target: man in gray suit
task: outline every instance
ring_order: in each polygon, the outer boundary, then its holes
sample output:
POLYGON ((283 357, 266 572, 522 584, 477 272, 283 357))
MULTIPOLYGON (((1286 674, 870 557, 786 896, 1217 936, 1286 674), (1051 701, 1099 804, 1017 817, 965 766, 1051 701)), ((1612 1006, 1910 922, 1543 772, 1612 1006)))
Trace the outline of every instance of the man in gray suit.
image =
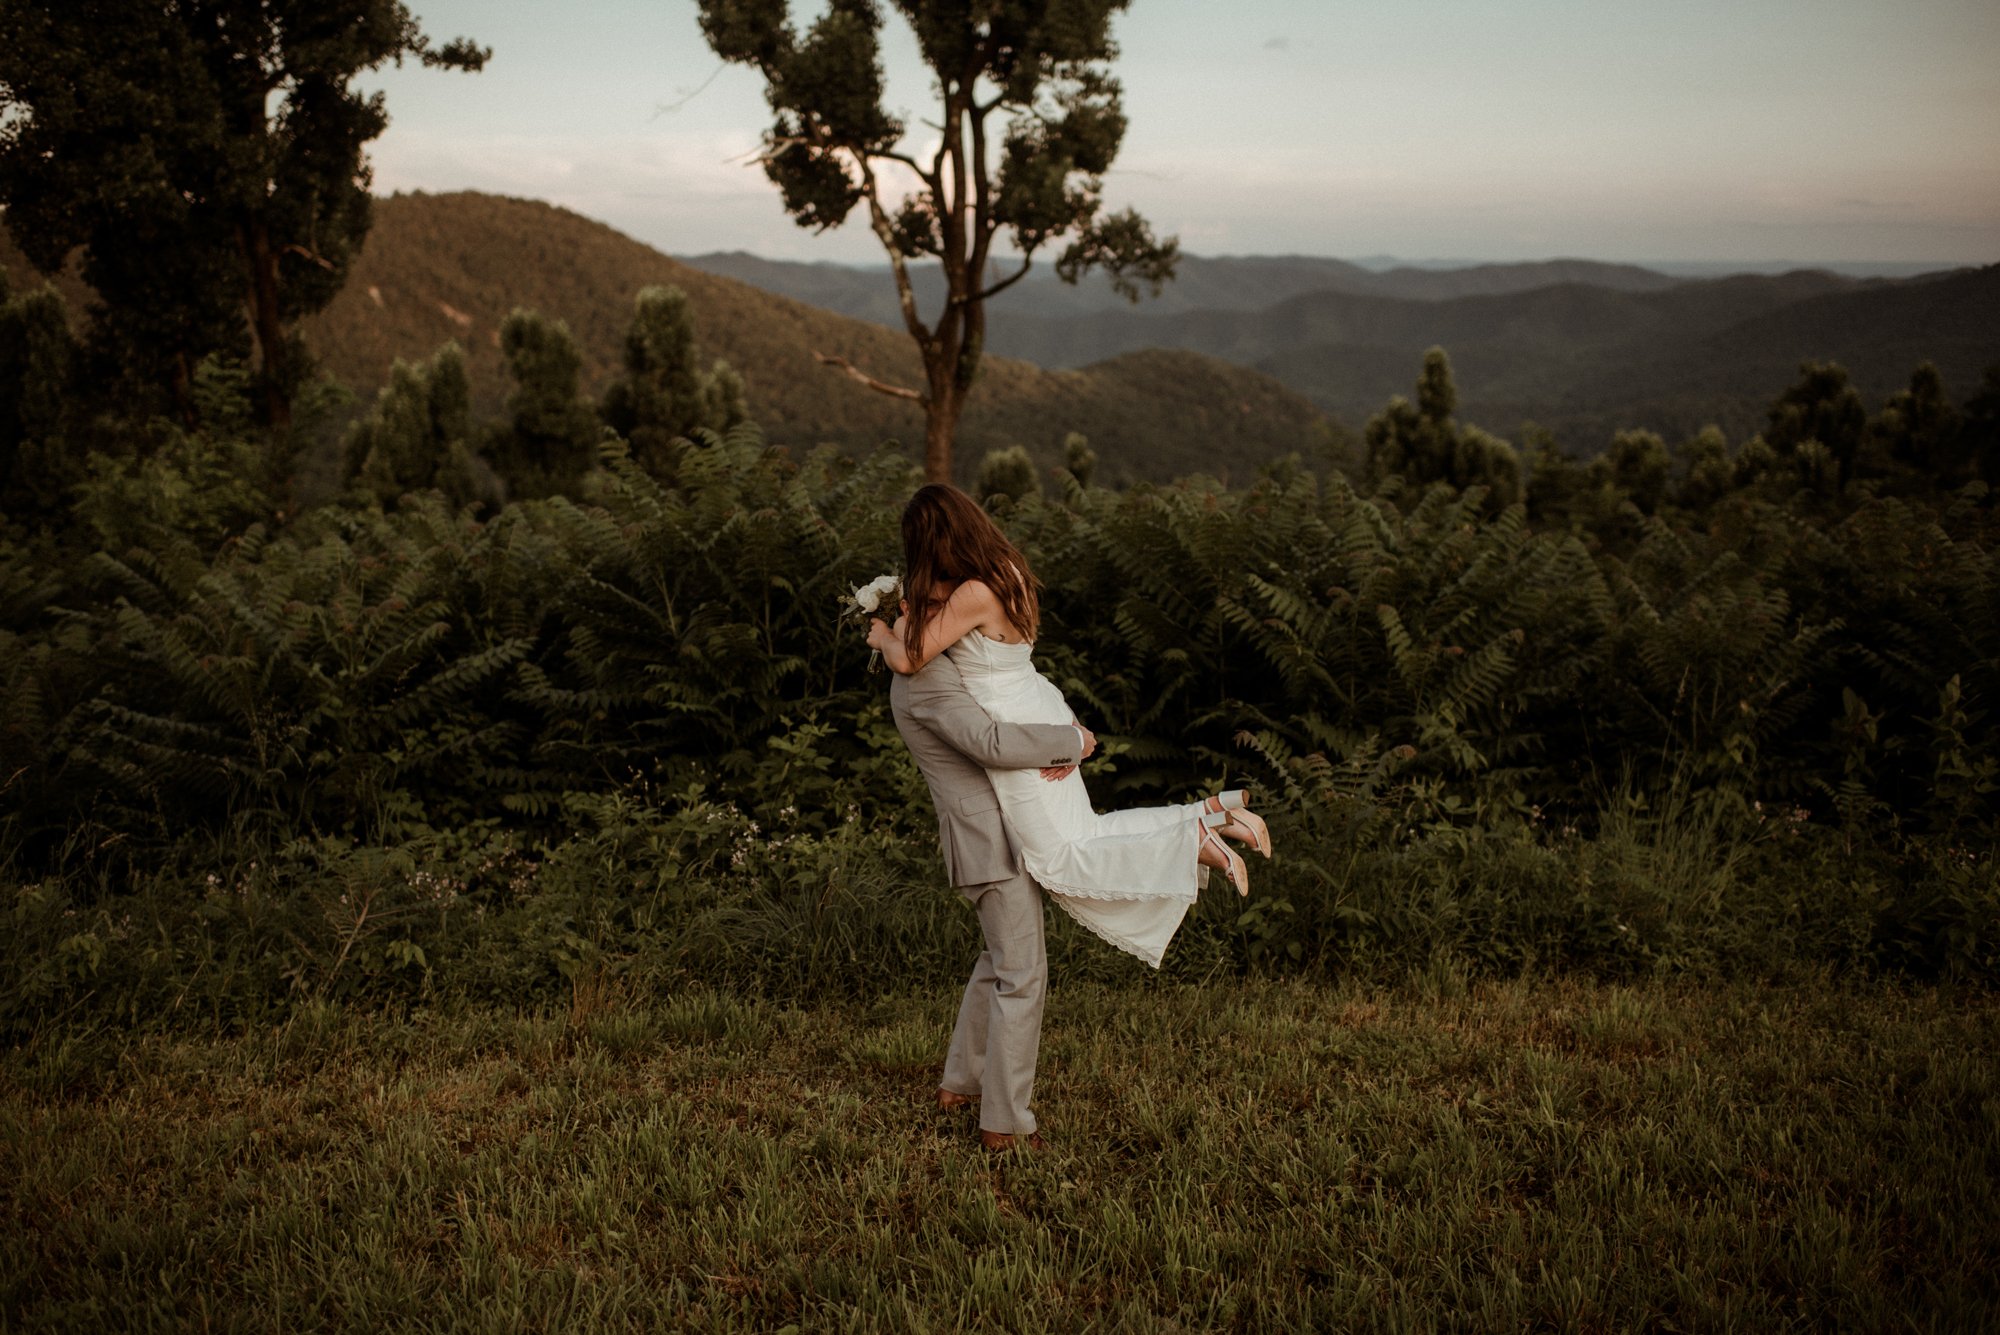
POLYGON ((952 1109, 978 1099, 982 1140, 987 1149, 1006 1149, 1023 1137, 1035 1149, 1042 1145, 1030 1107, 1047 979, 1041 891, 1023 869, 1008 837, 987 769, 1039 769, 1049 780, 1059 779, 1095 750, 1095 738, 1081 725, 1008 724, 995 721, 971 698, 952 659, 939 653, 913 675, 893 677, 890 696, 895 721, 928 785, 938 817, 940 841, 950 879, 978 912, 985 944, 962 999, 938 1095, 939 1106, 952 1109))

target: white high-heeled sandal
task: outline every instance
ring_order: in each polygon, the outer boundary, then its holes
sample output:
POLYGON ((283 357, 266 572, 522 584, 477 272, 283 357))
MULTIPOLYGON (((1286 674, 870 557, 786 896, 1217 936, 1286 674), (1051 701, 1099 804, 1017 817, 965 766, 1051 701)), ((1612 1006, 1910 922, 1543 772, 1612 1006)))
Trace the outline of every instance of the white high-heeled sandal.
POLYGON ((1249 834, 1248 842, 1268 860, 1272 855, 1272 847, 1267 824, 1260 816, 1248 809, 1248 793, 1239 789, 1216 794, 1203 800, 1209 814, 1222 814, 1249 834))
POLYGON ((1218 837, 1215 830, 1230 819, 1226 812, 1206 812, 1197 817, 1201 830, 1201 846, 1214 848, 1225 860, 1225 876, 1242 897, 1247 897, 1249 891, 1247 866, 1241 857, 1218 837))

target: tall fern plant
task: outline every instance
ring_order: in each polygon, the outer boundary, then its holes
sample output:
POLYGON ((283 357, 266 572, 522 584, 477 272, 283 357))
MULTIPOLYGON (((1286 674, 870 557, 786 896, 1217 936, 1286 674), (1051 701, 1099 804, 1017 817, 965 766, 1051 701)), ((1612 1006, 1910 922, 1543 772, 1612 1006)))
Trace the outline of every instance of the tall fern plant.
POLYGON ((555 499, 537 514, 559 558, 554 597, 562 622, 548 653, 523 667, 517 698, 536 715, 535 769, 558 784, 595 784, 634 773, 680 775, 751 768, 758 746, 792 720, 823 715, 844 721, 837 734, 849 738, 863 698, 882 689, 861 679, 866 652, 852 624, 836 624, 841 595, 897 563, 896 514, 913 481, 909 466, 887 452, 857 466, 825 450, 800 463, 766 446, 753 424, 720 435, 703 430, 676 443, 664 480, 641 468, 619 444, 605 447, 603 484, 584 505, 555 499))

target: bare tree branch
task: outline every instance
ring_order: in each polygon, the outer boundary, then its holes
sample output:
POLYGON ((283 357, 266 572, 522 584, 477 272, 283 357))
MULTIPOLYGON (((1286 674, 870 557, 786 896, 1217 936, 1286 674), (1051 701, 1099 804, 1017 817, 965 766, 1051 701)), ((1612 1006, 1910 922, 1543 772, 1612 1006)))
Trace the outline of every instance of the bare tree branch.
POLYGON ((864 180, 866 198, 872 227, 889 256, 907 329, 922 347, 928 347, 933 337, 932 331, 924 325, 919 315, 906 262, 896 238, 894 229, 881 202, 879 185, 867 156, 857 155, 858 164, 864 180))
POLYGON ((905 153, 893 151, 875 151, 869 156, 900 163, 910 168, 925 185, 931 189, 934 195, 939 192, 937 179, 913 157, 905 153))
POLYGON ((289 243, 280 248, 281 253, 297 255, 315 264, 328 271, 336 271, 336 265, 332 262, 301 245, 294 243, 289 243))
POLYGON ((1016 272, 995 285, 966 297, 966 301, 983 301, 1004 291, 1023 279, 1032 268, 1032 256, 1024 256, 1022 267, 1016 272))
POLYGON ((889 396, 922 403, 925 397, 919 391, 881 381, 856 367, 846 358, 821 352, 815 350, 813 354, 819 363, 836 368, 851 378, 871 389, 889 396))
MULTIPOLYGON (((974 102, 970 113, 974 183, 973 228, 972 249, 968 290, 976 289, 985 279, 992 238, 998 228, 992 217, 985 120, 986 114, 974 102)), ((972 297, 968 300, 978 301, 980 297, 972 297)))

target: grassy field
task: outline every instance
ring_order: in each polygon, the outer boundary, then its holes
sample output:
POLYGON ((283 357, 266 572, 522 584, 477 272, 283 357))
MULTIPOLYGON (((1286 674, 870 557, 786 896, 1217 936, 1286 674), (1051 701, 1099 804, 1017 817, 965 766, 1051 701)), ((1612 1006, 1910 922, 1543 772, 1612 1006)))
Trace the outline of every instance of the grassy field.
POLYGON ((978 1149, 973 1119, 928 1106, 954 998, 940 994, 801 1009, 703 994, 641 999, 600 996, 577 1014, 425 1013, 398 1019, 309 1008, 284 1027, 228 1039, 69 1037, 0 1055, 0 1325, 7 1329, 475 1330, 808 1329, 1980 1329, 2000 1318, 2000 997, 1885 987, 1607 984, 1569 978, 1467 984, 1448 967, 1401 984, 1062 987, 1053 994, 1038 1101, 1052 1150, 993 1159, 978 1149))

